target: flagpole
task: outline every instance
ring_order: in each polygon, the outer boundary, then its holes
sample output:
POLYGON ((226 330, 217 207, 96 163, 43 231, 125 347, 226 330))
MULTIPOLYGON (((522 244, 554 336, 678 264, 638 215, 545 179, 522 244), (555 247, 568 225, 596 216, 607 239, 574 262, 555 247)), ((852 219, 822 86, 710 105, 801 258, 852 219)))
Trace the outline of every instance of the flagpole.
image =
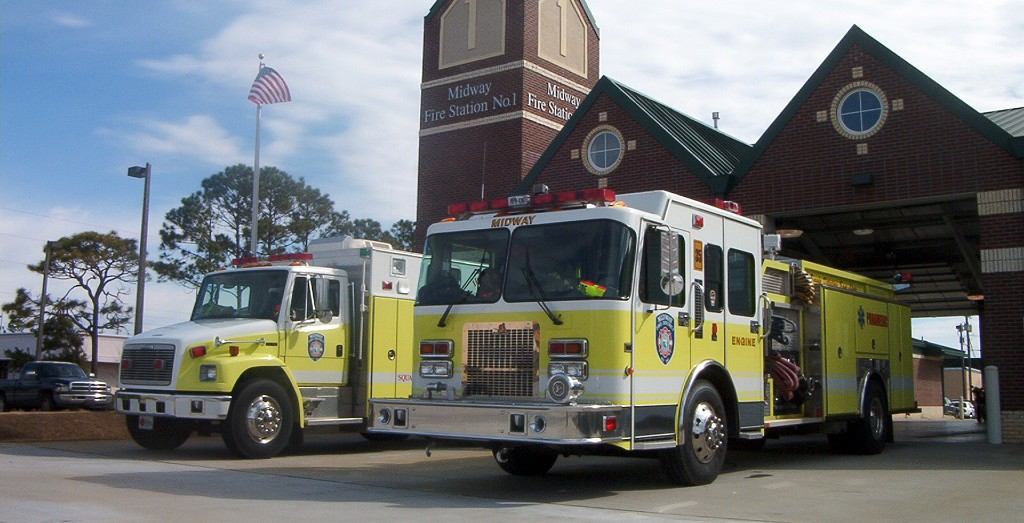
MULTIPOLYGON (((259 165, 261 113, 262 104, 257 102, 254 167, 252 197, 251 226, 251 239, 250 248, 252 256, 256 256, 258 252, 258 221, 259 205, 260 201, 259 196, 259 190, 260 170, 259 165)), ((264 54, 259 53, 260 65, 260 71, 264 66, 264 54)))

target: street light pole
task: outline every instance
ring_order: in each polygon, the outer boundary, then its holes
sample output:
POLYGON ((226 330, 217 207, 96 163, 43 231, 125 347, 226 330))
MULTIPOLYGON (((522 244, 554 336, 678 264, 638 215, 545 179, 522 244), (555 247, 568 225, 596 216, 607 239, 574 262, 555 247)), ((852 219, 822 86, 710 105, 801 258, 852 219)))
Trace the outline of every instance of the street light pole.
POLYGON ((42 289, 40 298, 39 309, 38 326, 36 342, 35 360, 40 360, 42 356, 45 316, 45 309, 47 305, 47 284, 51 258, 54 242, 48 240, 45 246, 45 258, 43 276, 42 289))
POLYGON ((140 241, 140 248, 137 291, 135 313, 134 334, 140 334, 143 329, 143 315, 146 272, 147 239, 148 233, 148 219, 150 194, 151 164, 147 162, 145 167, 136 166, 128 168, 128 177, 144 178, 144 191, 140 241))

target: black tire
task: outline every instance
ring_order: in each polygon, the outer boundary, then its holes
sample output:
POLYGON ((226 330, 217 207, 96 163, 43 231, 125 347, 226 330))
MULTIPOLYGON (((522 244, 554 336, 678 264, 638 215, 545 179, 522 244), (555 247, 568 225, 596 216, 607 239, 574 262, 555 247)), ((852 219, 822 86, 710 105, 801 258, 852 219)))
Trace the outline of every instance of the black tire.
POLYGON ((865 394, 863 409, 864 418, 849 423, 850 451, 855 454, 870 455, 882 453, 889 435, 891 419, 884 390, 877 382, 873 381, 868 384, 865 394))
POLYGON ((509 474, 520 476, 542 476, 550 470, 558 458, 558 454, 553 450, 540 447, 517 447, 511 448, 497 449, 493 451, 494 458, 499 467, 509 474))
POLYGON ((190 426, 185 422, 171 418, 157 417, 153 419, 154 424, 152 430, 146 430, 139 428, 139 415, 126 415, 126 427, 133 440, 139 445, 145 449, 158 451, 173 450, 181 446, 188 439, 192 432, 190 426))
POLYGON ((670 481, 681 485, 692 486, 709 484, 716 479, 723 467, 728 446, 727 430, 724 405, 718 392, 710 383, 704 380, 698 380, 695 384, 684 406, 681 422, 678 446, 662 451, 660 458, 663 470, 670 481))
POLYGON ((222 436, 229 450, 240 457, 254 459, 266 459, 279 454, 289 443, 295 420, 293 407, 289 396, 279 384, 267 379, 258 379, 245 384, 232 402, 227 418, 222 425, 222 436))
POLYGON ((57 410, 57 406, 52 394, 48 392, 40 393, 39 404, 39 411, 53 411, 57 410))

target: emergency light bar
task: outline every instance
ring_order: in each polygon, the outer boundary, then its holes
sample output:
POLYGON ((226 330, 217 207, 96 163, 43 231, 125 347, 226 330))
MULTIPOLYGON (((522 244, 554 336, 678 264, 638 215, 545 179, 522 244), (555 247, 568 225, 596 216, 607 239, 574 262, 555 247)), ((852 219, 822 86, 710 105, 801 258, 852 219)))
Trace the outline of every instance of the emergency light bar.
POLYGON ((565 191, 557 193, 546 193, 530 195, 515 195, 504 198, 450 204, 448 210, 449 216, 458 217, 470 214, 507 211, 538 210, 549 208, 566 208, 587 205, 606 205, 616 201, 616 193, 608 189, 586 189, 574 191, 565 191))
POLYGON ((709 201, 708 203, 715 207, 734 213, 738 215, 742 215, 742 209, 739 203, 734 201, 715 198, 709 201))
POLYGON ((232 260, 231 265, 237 268, 244 268, 260 266, 269 266, 275 263, 282 266, 285 262, 291 265, 301 265, 309 262, 313 260, 313 253, 288 253, 286 254, 277 254, 269 256, 267 260, 262 260, 258 257, 243 257, 232 260))

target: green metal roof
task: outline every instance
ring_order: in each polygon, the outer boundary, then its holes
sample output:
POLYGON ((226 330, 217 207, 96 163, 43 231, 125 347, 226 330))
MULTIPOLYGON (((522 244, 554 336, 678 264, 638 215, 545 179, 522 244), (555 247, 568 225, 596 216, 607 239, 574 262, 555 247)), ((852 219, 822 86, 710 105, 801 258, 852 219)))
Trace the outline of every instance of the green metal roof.
POLYGON ((921 354, 925 356, 948 358, 960 358, 966 356, 965 352, 957 349, 937 344, 920 339, 912 339, 912 345, 914 353, 921 354))
POLYGON ((1024 107, 992 111, 982 114, 1016 138, 1024 137, 1024 107))
MULTIPOLYGON (((596 34, 600 37, 600 30, 585 0, 579 0, 584 12, 588 19, 596 34)), ((429 20, 438 13, 442 6, 448 0, 437 0, 431 7, 425 16, 425 20, 429 20)))
POLYGON ((1014 136, 1003 127, 971 107, 895 53, 854 25, 837 45, 755 144, 752 152, 733 174, 729 188, 734 188, 799 111, 846 54, 855 46, 868 53, 937 101, 942 106, 997 145, 1018 158, 1024 158, 1024 141, 1014 136))
POLYGON ((729 180, 729 174, 751 152, 751 146, 605 76, 597 83, 545 152, 517 188, 518 195, 526 193, 544 169, 552 157, 574 131, 582 118, 601 95, 606 95, 614 101, 664 146, 682 163, 717 194, 723 194, 729 180))

